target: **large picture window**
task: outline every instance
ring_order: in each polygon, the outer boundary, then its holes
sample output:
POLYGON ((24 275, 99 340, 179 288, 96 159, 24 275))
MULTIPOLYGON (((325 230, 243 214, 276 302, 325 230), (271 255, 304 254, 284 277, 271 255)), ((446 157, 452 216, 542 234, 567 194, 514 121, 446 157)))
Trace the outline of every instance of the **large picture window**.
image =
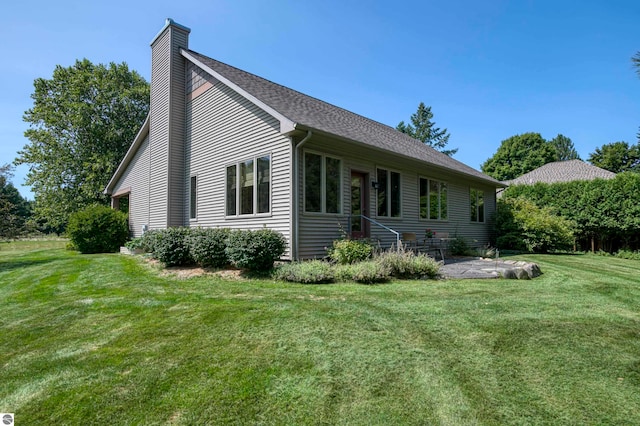
POLYGON ((271 187, 270 186, 271 179, 270 170, 270 155, 250 159, 239 163, 227 166, 226 171, 226 216, 248 215, 265 214, 270 212, 271 187))
POLYGON ((484 191, 474 188, 470 188, 470 218, 472 222, 484 222, 485 218, 484 203, 484 191))
POLYGON ((377 170, 377 181, 378 185, 377 194, 377 215, 383 217, 401 217, 401 177, 400 173, 379 168, 377 170))
POLYGON ((448 216, 448 197, 447 184, 444 182, 424 178, 420 178, 419 183, 419 192, 420 214, 420 219, 437 220, 447 220, 448 216))
POLYGON ((320 154, 309 152, 304 152, 304 208, 306 212, 329 213, 337 214, 341 212, 341 175, 342 163, 340 159, 320 154))

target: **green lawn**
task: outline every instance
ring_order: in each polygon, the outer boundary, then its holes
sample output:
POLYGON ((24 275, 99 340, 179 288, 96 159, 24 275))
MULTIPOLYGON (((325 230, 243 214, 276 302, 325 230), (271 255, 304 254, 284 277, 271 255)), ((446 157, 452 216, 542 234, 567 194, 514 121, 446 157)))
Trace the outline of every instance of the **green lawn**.
POLYGON ((119 255, 82 255, 64 250, 64 242, 0 243, 0 412, 16 412, 16 424, 343 424, 640 424, 640 262, 593 256, 525 256, 541 265, 544 275, 532 281, 410 281, 374 286, 347 284, 307 286, 265 281, 236 281, 205 277, 182 280, 164 276, 138 259, 119 255))

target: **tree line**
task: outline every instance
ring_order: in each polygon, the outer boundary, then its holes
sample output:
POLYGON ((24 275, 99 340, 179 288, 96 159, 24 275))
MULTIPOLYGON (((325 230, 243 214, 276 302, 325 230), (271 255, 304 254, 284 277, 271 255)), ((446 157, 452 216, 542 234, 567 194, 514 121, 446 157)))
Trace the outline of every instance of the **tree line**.
MULTIPOLYGON (((543 138, 539 133, 530 132, 510 137, 502 142, 496 153, 481 165, 481 169, 484 173, 501 181, 511 180, 551 162, 580 159, 571 139, 561 134, 548 141, 543 138)), ((628 171, 635 172, 640 172, 640 134, 638 141, 634 146, 622 141, 602 145, 589 154, 587 161, 593 165, 617 173, 628 171)))

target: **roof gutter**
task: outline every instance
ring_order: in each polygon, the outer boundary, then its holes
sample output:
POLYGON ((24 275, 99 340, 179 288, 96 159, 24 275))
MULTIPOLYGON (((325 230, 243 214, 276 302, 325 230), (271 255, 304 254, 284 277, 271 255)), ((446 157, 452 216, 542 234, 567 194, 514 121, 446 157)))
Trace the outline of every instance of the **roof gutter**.
POLYGON ((306 136, 299 142, 295 146, 293 156, 293 162, 294 167, 293 178, 294 179, 293 186, 292 206, 293 214, 293 230, 292 253, 292 260, 297 260, 299 256, 299 226, 300 204, 300 186, 299 179, 300 181, 299 170, 299 149, 305 144, 306 144, 313 134, 311 130, 308 130, 306 136))

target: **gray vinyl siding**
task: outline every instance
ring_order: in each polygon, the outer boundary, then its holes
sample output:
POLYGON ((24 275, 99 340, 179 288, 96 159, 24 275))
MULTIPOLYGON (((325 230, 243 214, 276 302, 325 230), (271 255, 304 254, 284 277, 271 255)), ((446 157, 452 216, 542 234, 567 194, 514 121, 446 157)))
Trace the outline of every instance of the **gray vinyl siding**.
MULTIPOLYGON (((300 200, 299 257, 304 258, 322 257, 326 255, 325 248, 330 246, 333 239, 340 238, 342 230, 348 231, 348 215, 351 209, 350 202, 350 179, 351 171, 368 173, 370 179, 367 183, 369 194, 368 216, 377 221, 400 233, 412 232, 422 239, 426 228, 430 228, 438 233, 447 232, 451 238, 455 235, 463 237, 470 245, 477 246, 488 244, 490 236, 490 226, 489 221, 495 210, 495 188, 471 179, 463 178, 446 170, 429 167, 420 162, 369 149, 358 145, 315 136, 301 149, 300 174, 300 200), (338 215, 311 213, 304 213, 302 156, 305 150, 322 152, 342 159, 342 213, 338 215), (371 186, 372 181, 376 180, 376 168, 382 168, 401 173, 401 218, 377 217, 376 192, 371 186), (424 220, 419 218, 419 176, 446 182, 448 186, 448 220, 424 220), (485 203, 485 223, 470 222, 469 187, 484 189, 485 203)), ((379 227, 371 225, 370 237, 380 240, 382 247, 388 247, 395 243, 395 235, 379 227)))
POLYGON ((184 217, 189 226, 238 228, 245 229, 259 229, 266 226, 283 234, 287 241, 287 257, 290 253, 291 235, 290 183, 291 140, 279 133, 279 121, 251 103, 223 84, 214 80, 209 80, 215 84, 202 94, 187 102, 186 124, 186 174, 185 185, 188 185, 188 176, 198 176, 197 220, 189 220, 188 201, 188 191, 185 190, 185 202, 184 217), (264 155, 271 155, 271 209, 270 214, 229 218, 225 216, 226 166, 264 155))
MULTIPOLYGON (((185 113, 186 103, 185 99, 186 61, 180 53, 180 48, 187 48, 187 33, 176 28, 171 47, 172 66, 171 71, 170 99, 171 111, 170 120, 169 167, 169 226, 183 226, 185 222, 183 212, 185 205, 185 189, 184 185, 185 173, 185 113)), ((188 209, 188 199, 186 205, 188 209)))
POLYGON ((150 162, 154 165, 150 169, 150 225, 151 229, 183 225, 184 196, 183 192, 184 168, 184 119, 185 97, 185 77, 184 60, 178 49, 187 47, 188 34, 182 29, 170 26, 155 41, 152 47, 151 101, 150 112, 150 162))
POLYGON ((129 200, 129 226, 131 234, 135 237, 142 236, 142 226, 149 224, 149 139, 147 135, 141 144, 131 162, 114 187, 113 194, 130 187, 129 200))

